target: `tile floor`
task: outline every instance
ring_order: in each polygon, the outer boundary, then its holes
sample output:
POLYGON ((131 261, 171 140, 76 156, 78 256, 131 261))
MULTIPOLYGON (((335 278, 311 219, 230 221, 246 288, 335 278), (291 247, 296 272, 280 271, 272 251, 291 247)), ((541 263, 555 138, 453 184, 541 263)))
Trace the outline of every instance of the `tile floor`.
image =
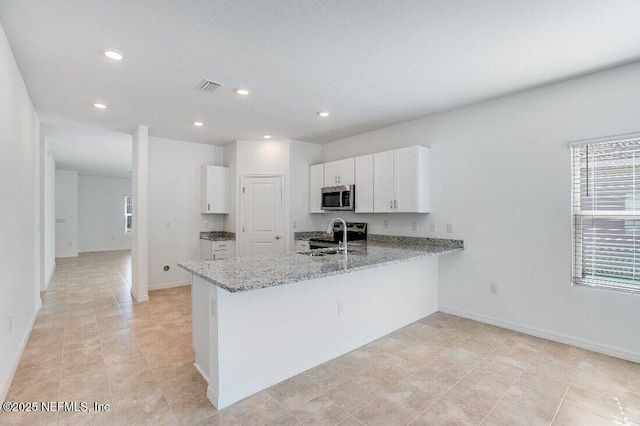
POLYGON ((108 404, 113 408, 108 412, 0 413, 0 424, 109 424, 290 425, 310 424, 371 425, 401 425, 484 424, 489 425, 552 424, 563 425, 640 424, 640 365, 449 315, 437 313, 363 347, 270 388, 218 412, 206 399, 206 384, 192 365, 190 291, 189 286, 151 292, 149 303, 134 303, 129 295, 130 255, 127 251, 85 254, 73 259, 58 259, 55 277, 48 291, 42 293, 43 304, 6 401, 80 401, 108 404))

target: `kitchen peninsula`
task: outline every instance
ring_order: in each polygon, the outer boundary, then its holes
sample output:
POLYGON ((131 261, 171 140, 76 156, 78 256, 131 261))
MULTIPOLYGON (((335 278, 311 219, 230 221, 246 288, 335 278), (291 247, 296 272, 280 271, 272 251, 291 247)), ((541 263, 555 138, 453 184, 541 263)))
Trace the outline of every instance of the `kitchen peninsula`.
POLYGON ((178 265, 192 274, 193 343, 196 353, 195 365, 209 383, 208 397, 215 406, 220 409, 270 386, 361 346, 437 311, 437 255, 463 250, 463 241, 453 240, 370 235, 366 245, 346 254, 330 254, 319 256, 297 253, 266 255, 216 261, 206 260, 183 262, 178 265))

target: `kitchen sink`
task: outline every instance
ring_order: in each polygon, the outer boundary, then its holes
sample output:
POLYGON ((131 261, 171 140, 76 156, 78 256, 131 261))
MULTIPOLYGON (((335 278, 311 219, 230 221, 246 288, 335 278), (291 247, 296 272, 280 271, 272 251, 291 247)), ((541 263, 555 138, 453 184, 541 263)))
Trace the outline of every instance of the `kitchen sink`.
POLYGON ((297 252, 299 254, 307 256, 321 256, 337 254, 342 254, 342 251, 337 248, 317 248, 319 249, 315 249, 297 252))

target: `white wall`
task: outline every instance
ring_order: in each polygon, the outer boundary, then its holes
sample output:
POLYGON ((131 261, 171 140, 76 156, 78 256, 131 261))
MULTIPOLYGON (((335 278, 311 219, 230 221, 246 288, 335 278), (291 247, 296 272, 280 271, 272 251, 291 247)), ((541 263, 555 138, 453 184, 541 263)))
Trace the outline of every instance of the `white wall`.
POLYGON ((43 289, 47 288, 53 276, 55 265, 55 230, 56 226, 55 203, 55 160, 50 150, 49 144, 45 140, 44 147, 44 156, 42 157, 44 164, 44 169, 43 174, 45 179, 41 179, 44 194, 43 202, 44 206, 43 211, 43 224, 42 228, 44 232, 43 245, 43 251, 42 249, 43 258, 44 274, 43 289))
POLYGON ((223 165, 229 167, 229 214, 224 216, 224 231, 235 233, 237 231, 236 226, 237 192, 238 183, 237 172, 237 142, 233 142, 223 146, 224 156, 223 165))
POLYGON ((39 168, 37 160, 39 137, 39 122, 3 29, 0 24, 0 112, 0 207, 0 234, 2 241, 0 251, 0 402, 4 400, 40 304, 39 291, 39 248, 40 236, 35 232, 40 219, 39 208, 39 168), (13 316, 13 325, 10 331, 9 315, 13 316))
POLYGON ((131 179, 114 177, 94 176, 78 174, 78 241, 79 252, 131 249, 131 234, 125 234, 125 196, 131 195, 131 179))
POLYGON ((223 165, 223 147, 153 137, 149 137, 148 184, 148 204, 149 290, 190 282, 191 275, 177 266, 177 262, 200 258, 199 245, 199 231, 223 230, 223 215, 200 214, 200 167, 205 164, 214 165, 223 165), (208 228, 204 230, 203 225, 204 220, 208 221, 208 228), (165 265, 170 267, 169 272, 162 271, 165 265))
MULTIPOLYGON (((236 243, 236 252, 237 256, 242 256, 242 219, 239 215, 241 211, 240 205, 241 199, 238 195, 241 193, 242 177, 249 175, 283 175, 283 203, 284 209, 283 214, 285 251, 289 250, 291 236, 290 225, 290 208, 289 199, 290 177, 290 148, 292 141, 288 140, 241 140, 224 147, 227 151, 235 149, 235 164, 229 164, 236 172, 235 195, 235 218, 230 220, 235 221, 236 243)), ((234 154, 227 154, 225 159, 232 159, 234 154)))
POLYGON ((322 149, 321 145, 297 141, 291 141, 290 152, 290 166, 291 170, 290 189, 291 210, 290 223, 290 227, 292 231, 290 236, 291 244, 290 248, 294 250, 293 233, 299 231, 311 231, 317 229, 319 225, 319 215, 315 215, 309 214, 309 166, 320 163, 322 159, 322 149))
POLYGON ((439 295, 441 309, 520 329, 640 361, 640 340, 634 324, 640 323, 640 296, 570 286, 571 267, 570 152, 567 141, 639 131, 637 99, 640 92, 640 62, 391 127, 324 145, 323 154, 325 161, 416 144, 431 146, 433 173, 433 213, 429 215, 352 215, 377 225, 384 219, 390 220, 388 233, 404 230, 414 219, 420 223, 419 235, 460 238, 465 240, 465 252, 440 257, 439 295), (490 295, 489 282, 498 283, 499 295, 490 295), (451 235, 444 232, 444 223, 453 223, 455 232, 451 235), (433 220, 439 225, 435 234, 428 231, 428 223, 433 220))
POLYGON ((55 170, 55 214, 56 218, 55 233, 55 257, 58 258, 78 256, 78 175, 77 171, 55 170))

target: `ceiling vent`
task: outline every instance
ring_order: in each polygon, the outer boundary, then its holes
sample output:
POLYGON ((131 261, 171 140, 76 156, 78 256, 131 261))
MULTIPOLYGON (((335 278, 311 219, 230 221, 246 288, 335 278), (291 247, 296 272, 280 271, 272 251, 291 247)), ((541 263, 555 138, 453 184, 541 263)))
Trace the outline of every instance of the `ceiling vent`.
POLYGON ((208 80, 204 79, 199 85, 198 88, 199 90, 207 92, 213 92, 217 90, 218 88, 222 86, 222 84, 218 83, 208 80))

